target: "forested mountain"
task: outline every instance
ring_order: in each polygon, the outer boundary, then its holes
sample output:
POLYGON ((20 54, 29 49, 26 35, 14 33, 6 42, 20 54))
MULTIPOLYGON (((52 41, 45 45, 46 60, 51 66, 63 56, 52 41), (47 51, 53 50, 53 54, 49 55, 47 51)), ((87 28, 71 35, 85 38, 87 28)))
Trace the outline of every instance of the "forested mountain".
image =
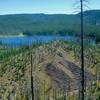
MULTIPOLYGON (((58 14, 22 14, 6 15, 1 15, 0 18, 0 34, 5 34, 5 35, 9 34, 13 34, 13 35, 22 33, 25 34, 31 35, 36 34, 58 34, 63 35, 68 34, 75 35, 79 35, 80 31, 80 13, 74 15, 58 14)), ((96 37, 97 40, 100 40, 100 22, 100 10, 91 10, 89 11, 85 11, 84 14, 84 22, 85 34, 88 36, 96 37)))
POLYGON ((86 21, 90 24, 98 26, 99 24, 100 26, 100 10, 93 10, 89 11, 85 11, 84 13, 84 17, 86 21))

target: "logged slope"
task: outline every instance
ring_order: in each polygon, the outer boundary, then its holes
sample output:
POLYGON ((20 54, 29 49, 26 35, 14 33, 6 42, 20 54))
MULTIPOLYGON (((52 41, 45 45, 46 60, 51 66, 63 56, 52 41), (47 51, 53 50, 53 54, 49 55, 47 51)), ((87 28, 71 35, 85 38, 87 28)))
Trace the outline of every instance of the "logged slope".
MULTIPOLYGON (((44 45, 31 49, 31 50, 33 57, 32 61, 33 63, 33 71, 35 74, 35 80, 34 84, 36 84, 35 87, 37 89, 37 85, 41 86, 41 88, 38 87, 40 89, 41 93, 44 92, 43 90, 44 84, 45 86, 45 91, 53 90, 55 88, 59 90, 59 89, 63 91, 71 91, 78 90, 80 85, 80 70, 79 63, 75 62, 74 58, 73 57, 73 53, 72 51, 68 51, 67 46, 65 43, 61 42, 53 42, 52 44, 48 44, 44 45), (64 44, 62 45, 61 45, 62 43, 64 44), (45 84, 44 83, 45 81, 45 84)), ((30 74, 30 69, 31 63, 30 58, 30 54, 29 49, 28 51, 20 53, 15 56, 11 57, 8 61, 6 59, 6 62, 2 62, 0 66, 0 98, 5 97, 4 100, 6 100, 6 98, 15 96, 15 94, 17 98, 20 98, 22 96, 24 96, 28 98, 28 100, 30 100, 31 95, 30 74)), ((89 80, 91 80, 93 79, 93 75, 86 71, 85 70, 86 82, 89 86, 89 80)), ((20 100, 22 99, 18 99, 20 100)))

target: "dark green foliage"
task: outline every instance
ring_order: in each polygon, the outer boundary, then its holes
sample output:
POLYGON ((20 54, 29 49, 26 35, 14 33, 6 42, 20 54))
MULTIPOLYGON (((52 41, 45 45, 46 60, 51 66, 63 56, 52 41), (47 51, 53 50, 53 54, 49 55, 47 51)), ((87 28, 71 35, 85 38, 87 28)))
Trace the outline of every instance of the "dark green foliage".
MULTIPOLYGON (((3 35, 3 34, 6 35, 8 34, 13 35, 19 35, 20 33, 26 35, 49 35, 47 34, 53 35, 57 34, 60 35, 64 35, 68 34, 73 35, 79 35, 80 33, 80 13, 75 15, 58 14, 50 14, 52 15, 45 14, 25 14, 9 15, 4 15, 0 16, 0 34, 3 35)), ((99 40, 100 42, 100 27, 99 29, 100 23, 100 10, 94 10, 90 11, 85 11, 84 14, 84 23, 85 35, 91 37, 95 37, 98 43, 99 40)))
POLYGON ((22 52, 26 52, 24 51, 29 50, 29 47, 24 47, 20 48, 12 48, 6 49, 8 48, 0 49, 0 59, 1 63, 3 60, 7 60, 8 58, 16 55, 22 52))

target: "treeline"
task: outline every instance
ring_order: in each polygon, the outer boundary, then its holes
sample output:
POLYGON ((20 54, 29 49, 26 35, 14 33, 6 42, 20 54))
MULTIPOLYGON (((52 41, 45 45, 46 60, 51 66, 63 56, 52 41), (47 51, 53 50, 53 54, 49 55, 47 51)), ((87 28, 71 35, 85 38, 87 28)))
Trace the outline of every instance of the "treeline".
MULTIPOLYGON (((25 14, 9 15, 4 15, 0 16, 0 34, 7 35, 17 35, 21 33, 21 34, 30 35, 52 35, 58 34, 56 35, 64 35, 68 34, 73 35, 79 35, 80 33, 80 12, 79 14, 73 15, 57 14, 50 14, 52 15, 45 14, 25 14)), ((95 37, 97 41, 100 41, 100 27, 99 29, 100 23, 100 11, 98 10, 94 10, 92 11, 88 11, 84 12, 84 23, 85 35, 91 37, 95 37)))

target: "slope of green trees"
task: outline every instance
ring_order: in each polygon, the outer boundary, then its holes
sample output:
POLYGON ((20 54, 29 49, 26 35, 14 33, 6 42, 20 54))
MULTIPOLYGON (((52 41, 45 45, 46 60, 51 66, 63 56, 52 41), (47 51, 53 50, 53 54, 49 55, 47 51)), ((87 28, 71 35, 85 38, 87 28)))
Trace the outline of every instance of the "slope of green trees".
MULTIPOLYGON (((7 15, 1 15, 0 18, 0 35, 17 35, 21 33, 29 35, 46 35, 51 34, 56 35, 54 34, 63 35, 69 34, 72 35, 79 35, 80 33, 80 13, 79 13, 75 15, 58 14, 50 14, 52 15, 46 14, 23 14, 7 15)), ((86 36, 95 37, 97 41, 100 41, 100 27, 99 29, 100 23, 100 10, 92 10, 90 11, 85 11, 84 14, 84 26, 85 34, 86 36)))

